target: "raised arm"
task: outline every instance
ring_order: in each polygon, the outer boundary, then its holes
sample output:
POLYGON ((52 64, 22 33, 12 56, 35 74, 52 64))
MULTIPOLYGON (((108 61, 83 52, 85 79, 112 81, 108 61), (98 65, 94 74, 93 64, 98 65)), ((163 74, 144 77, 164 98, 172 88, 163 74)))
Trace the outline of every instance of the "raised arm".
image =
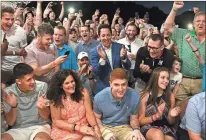
POLYGON ((184 5, 185 4, 181 1, 175 1, 173 4, 172 10, 171 11, 166 20, 164 25, 165 29, 166 30, 171 33, 173 32, 174 22, 177 11, 183 7, 184 5))
POLYGON ((35 29, 36 28, 42 24, 42 1, 37 1, 37 5, 36 14, 36 22, 35 27, 36 25, 35 29))
POLYGON ((200 53, 197 47, 193 44, 192 39, 190 34, 187 34, 185 37, 185 38, 192 50, 193 53, 194 51, 194 53, 198 59, 199 62, 202 66, 204 64, 204 60, 200 54, 200 53))
POLYGON ((115 23, 116 21, 119 17, 119 15, 115 13, 115 14, 112 21, 111 28, 115 28, 115 23))
POLYGON ((28 53, 25 59, 25 62, 31 66, 34 70, 34 72, 36 76, 40 76, 44 74, 49 72, 50 70, 54 69, 56 70, 59 66, 59 65, 63 63, 67 58, 64 54, 64 56, 60 56, 53 61, 48 64, 43 66, 39 66, 37 61, 35 57, 31 51, 27 51, 28 53))
POLYGON ((62 0, 61 5, 61 12, 59 16, 60 21, 62 21, 63 17, 64 17, 64 13, 65 9, 64 6, 64 2, 62 0))

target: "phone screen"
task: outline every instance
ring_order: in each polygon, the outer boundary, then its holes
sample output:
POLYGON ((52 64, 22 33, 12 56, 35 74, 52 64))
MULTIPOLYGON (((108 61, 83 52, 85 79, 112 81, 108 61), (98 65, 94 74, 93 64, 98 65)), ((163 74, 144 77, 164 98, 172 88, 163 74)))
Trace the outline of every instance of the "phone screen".
POLYGON ((70 53, 70 51, 66 51, 64 55, 67 55, 67 57, 70 53))

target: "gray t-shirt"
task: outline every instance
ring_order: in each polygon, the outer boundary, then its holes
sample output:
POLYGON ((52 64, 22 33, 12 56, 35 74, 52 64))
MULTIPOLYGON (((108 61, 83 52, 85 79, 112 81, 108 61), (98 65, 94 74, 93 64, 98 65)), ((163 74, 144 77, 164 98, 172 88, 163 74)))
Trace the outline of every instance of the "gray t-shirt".
MULTIPOLYGON (((15 83, 8 87, 4 89, 5 94, 6 93, 9 93, 9 91, 13 92, 17 99, 18 106, 17 107, 17 116, 16 121, 12 127, 13 128, 23 128, 32 126, 37 125, 43 125, 47 123, 47 121, 42 118, 38 112, 37 102, 40 95, 46 94, 48 86, 47 85, 45 82, 37 81, 35 81, 36 83, 34 91, 32 91, 28 93, 27 94, 20 91, 16 83, 15 83)), ((7 113, 11 110, 11 106, 9 106, 4 100, 5 109, 5 113, 7 113)))
MULTIPOLYGON (((30 65, 34 64, 38 64, 39 68, 41 66, 47 65, 53 61, 58 57, 58 52, 56 47, 52 45, 46 50, 42 50, 38 48, 36 44, 36 40, 35 39, 32 43, 25 48, 27 52, 27 55, 25 59, 25 63, 29 64, 30 65)), ((43 81, 48 83, 52 77, 55 73, 55 69, 50 70, 48 73, 47 73, 41 76, 37 76, 36 79, 40 81, 43 81)))

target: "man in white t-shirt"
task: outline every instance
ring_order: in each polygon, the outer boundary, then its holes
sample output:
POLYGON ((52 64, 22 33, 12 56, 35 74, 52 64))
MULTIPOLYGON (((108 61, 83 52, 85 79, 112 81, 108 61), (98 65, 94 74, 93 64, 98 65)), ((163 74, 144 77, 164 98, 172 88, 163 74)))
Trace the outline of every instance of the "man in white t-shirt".
POLYGON ((135 36, 137 36, 137 28, 135 24, 136 23, 131 23, 127 25, 126 30, 126 37, 119 40, 118 39, 118 43, 125 45, 125 46, 128 50, 127 53, 132 65, 130 69, 131 70, 128 70, 129 81, 127 82, 129 82, 129 86, 133 88, 134 88, 135 82, 136 82, 136 78, 133 77, 133 73, 135 65, 136 56, 137 52, 138 51, 141 46, 142 48, 143 42, 143 41, 135 36))
POLYGON ((11 84, 13 78, 12 73, 13 67, 17 64, 21 62, 21 56, 26 56, 27 53, 26 52, 23 48, 27 46, 26 34, 23 28, 15 24, 14 23, 14 9, 10 7, 5 7, 1 9, 1 31, 0 29, 1 35, 1 39, 2 43, 5 37, 6 38, 8 42, 8 50, 7 50, 2 58, 2 66, 1 70, 2 74, 1 73, 2 79, 2 83, 9 84, 11 84))

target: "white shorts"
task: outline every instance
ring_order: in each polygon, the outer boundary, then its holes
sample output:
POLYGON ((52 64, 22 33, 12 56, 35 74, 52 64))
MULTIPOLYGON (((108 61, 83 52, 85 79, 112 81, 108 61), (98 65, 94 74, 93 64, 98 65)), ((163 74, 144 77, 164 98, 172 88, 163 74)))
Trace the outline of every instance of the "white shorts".
POLYGON ((49 124, 44 124, 46 125, 38 125, 25 128, 23 128, 11 129, 5 132, 6 133, 10 135, 11 135, 14 140, 33 140, 37 133, 38 134, 40 132, 44 132, 48 134, 50 137, 51 129, 51 128, 49 124))

